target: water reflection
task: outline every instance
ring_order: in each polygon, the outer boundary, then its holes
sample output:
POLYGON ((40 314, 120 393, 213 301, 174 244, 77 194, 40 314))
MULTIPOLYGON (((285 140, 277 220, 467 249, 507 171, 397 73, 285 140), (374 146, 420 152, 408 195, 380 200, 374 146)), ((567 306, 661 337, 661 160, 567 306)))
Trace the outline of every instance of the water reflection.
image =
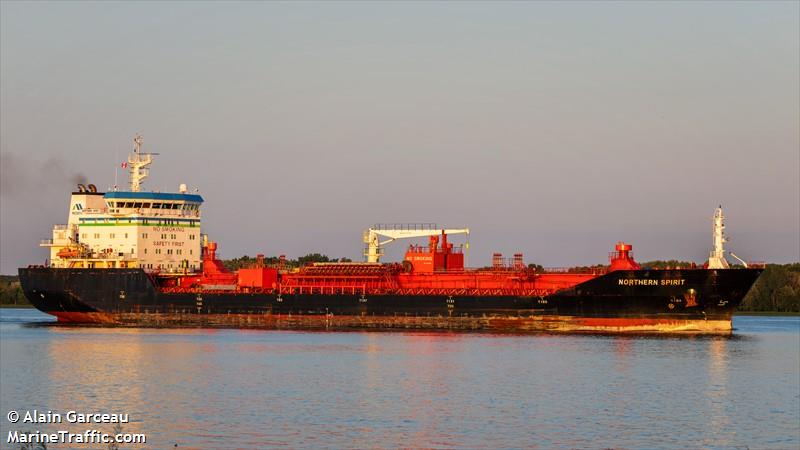
POLYGON ((726 409, 728 402, 728 339, 713 339, 708 341, 708 376, 707 397, 709 403, 708 408, 710 412, 708 419, 711 435, 717 437, 712 441, 706 440, 704 445, 730 446, 731 442, 729 438, 730 434, 724 432, 729 428, 730 422, 726 409))
MULTIPOLYGON (((49 382, 53 389, 47 403, 53 410, 64 412, 71 410, 89 413, 126 413, 130 415, 131 423, 121 425, 124 431, 133 433, 142 432, 142 418, 148 410, 144 390, 148 388, 148 381, 142 372, 143 352, 140 330, 119 330, 111 345, 105 338, 108 332, 100 329, 52 328, 53 338, 48 341, 49 369, 49 382)), ((98 424, 91 427, 108 433, 112 432, 114 425, 98 424)), ((81 425, 76 425, 69 431, 82 432, 81 425)))
POLYGON ((688 448, 705 447, 798 448, 800 408, 800 320, 774 323, 755 322, 753 332, 741 321, 733 338, 668 338, 605 336, 531 336, 431 333, 307 333, 222 330, 154 330, 30 327, 0 321, 2 391, 0 405, 5 409, 35 406, 53 410, 81 409, 104 412, 125 411, 138 422, 127 425, 125 430, 146 432, 152 448, 250 448, 386 447, 549 448, 688 448))

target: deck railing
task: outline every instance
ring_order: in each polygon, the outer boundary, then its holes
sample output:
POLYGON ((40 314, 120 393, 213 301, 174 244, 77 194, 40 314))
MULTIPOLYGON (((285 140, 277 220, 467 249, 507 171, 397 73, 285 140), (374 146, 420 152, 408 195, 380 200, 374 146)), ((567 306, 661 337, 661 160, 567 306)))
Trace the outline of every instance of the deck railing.
POLYGON ((373 229, 378 230, 407 230, 411 231, 428 230, 434 230, 439 228, 436 223, 378 223, 373 225, 373 229))

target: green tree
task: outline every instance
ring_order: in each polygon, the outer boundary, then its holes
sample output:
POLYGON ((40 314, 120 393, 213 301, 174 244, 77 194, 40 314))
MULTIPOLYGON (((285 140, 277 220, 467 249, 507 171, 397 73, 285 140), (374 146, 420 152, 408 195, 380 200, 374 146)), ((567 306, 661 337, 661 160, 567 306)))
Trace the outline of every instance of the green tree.
POLYGON ((304 256, 299 257, 297 261, 301 267, 302 266, 312 263, 317 262, 331 262, 328 256, 322 254, 316 253, 311 253, 304 256))
POLYGON ((797 306, 800 306, 800 297, 791 286, 787 284, 777 289, 774 294, 774 302, 777 311, 787 312, 790 311, 796 311, 800 310, 797 306))
POLYGON ((800 264, 789 264, 783 265, 769 264, 744 299, 739 309, 745 311, 767 311, 790 312, 800 312, 800 264))
POLYGON ((0 304, 7 305, 28 305, 27 299, 25 297, 17 276, 0 276, 0 304))

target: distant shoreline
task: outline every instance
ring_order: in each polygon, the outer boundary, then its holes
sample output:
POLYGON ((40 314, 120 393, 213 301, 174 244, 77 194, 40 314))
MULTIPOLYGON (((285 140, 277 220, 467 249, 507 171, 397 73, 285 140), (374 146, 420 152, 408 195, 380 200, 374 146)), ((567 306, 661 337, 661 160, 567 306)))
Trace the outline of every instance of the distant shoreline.
POLYGON ((736 311, 733 316, 800 316, 800 312, 791 312, 769 311, 736 311))

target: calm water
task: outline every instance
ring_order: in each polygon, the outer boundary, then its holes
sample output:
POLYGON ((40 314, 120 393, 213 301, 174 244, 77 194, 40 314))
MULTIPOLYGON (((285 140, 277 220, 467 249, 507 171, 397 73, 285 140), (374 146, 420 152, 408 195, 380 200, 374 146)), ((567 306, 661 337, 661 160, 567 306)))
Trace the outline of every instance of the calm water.
MULTIPOLYGON (((800 447, 800 317, 736 317, 733 338, 659 338, 639 337, 401 333, 317 333, 299 332, 72 328, 40 325, 51 318, 33 310, 1 309, 0 314, 0 430, 4 449, 9 429, 83 431, 86 425, 11 425, 5 417, 9 410, 81 411, 130 413, 131 421, 123 431, 146 433, 151 448, 257 448, 272 447, 601 448, 735 448, 796 449, 800 447)), ((109 425, 95 425, 99 430, 110 431, 109 425)))

